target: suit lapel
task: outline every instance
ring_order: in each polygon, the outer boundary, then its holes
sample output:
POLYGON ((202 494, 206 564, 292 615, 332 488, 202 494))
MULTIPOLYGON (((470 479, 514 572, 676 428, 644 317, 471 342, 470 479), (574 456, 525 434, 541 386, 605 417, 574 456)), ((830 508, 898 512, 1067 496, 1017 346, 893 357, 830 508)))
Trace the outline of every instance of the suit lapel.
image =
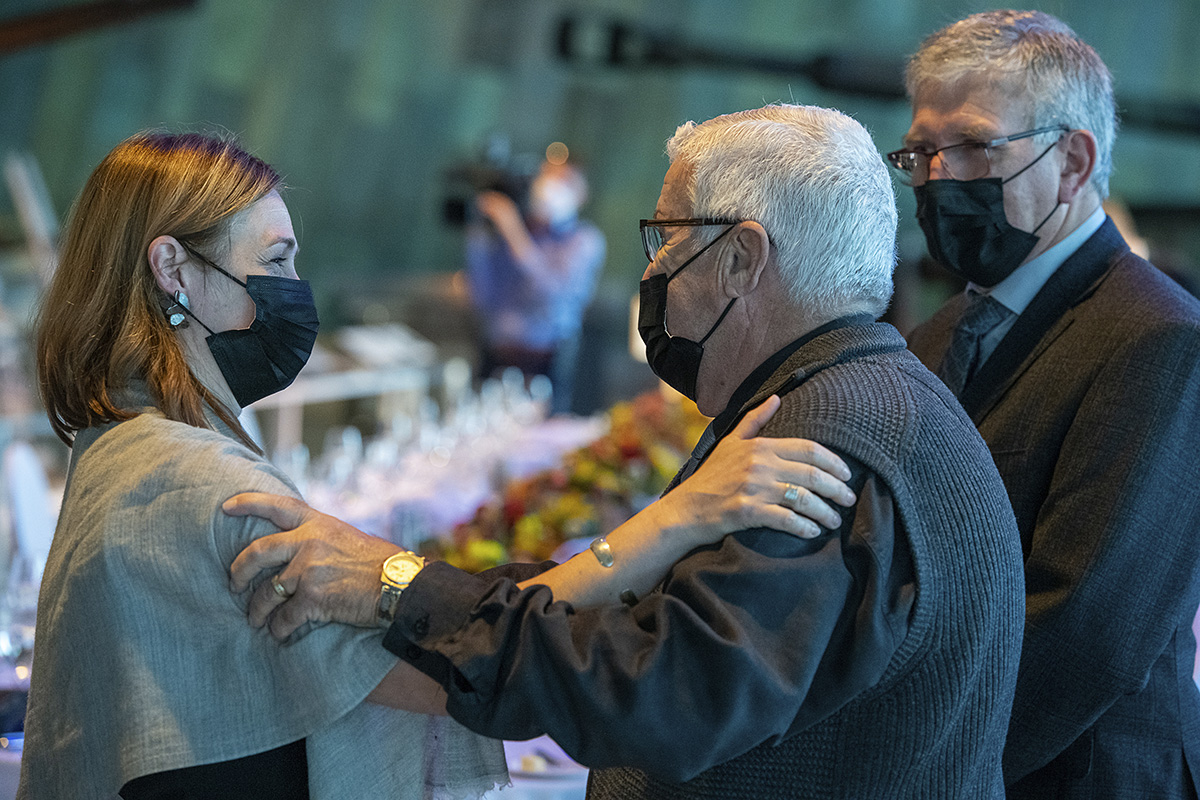
POLYGON ((1115 257, 1129 250, 1111 219, 1106 219, 1100 228, 1070 257, 1058 268, 1035 297, 963 392, 961 403, 977 426, 1009 387, 1073 322, 1072 309, 1088 296, 1114 263, 1115 257))

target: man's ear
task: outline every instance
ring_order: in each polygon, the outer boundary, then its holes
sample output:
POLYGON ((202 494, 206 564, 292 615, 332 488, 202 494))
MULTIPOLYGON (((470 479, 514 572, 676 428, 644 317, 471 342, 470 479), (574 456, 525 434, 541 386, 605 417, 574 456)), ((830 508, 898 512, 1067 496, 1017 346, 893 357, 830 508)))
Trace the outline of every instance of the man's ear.
POLYGON ((1068 132, 1064 143, 1066 155, 1062 166, 1058 199, 1059 203, 1070 203, 1086 188, 1097 163, 1097 145, 1095 137, 1090 131, 1081 129, 1068 132))
POLYGON ((172 236, 164 235, 156 238, 149 244, 147 254, 149 264, 157 284, 169 297, 173 297, 177 291, 186 291, 184 276, 181 273, 181 268, 189 259, 189 255, 178 240, 172 236))
POLYGON ((730 297, 742 297, 754 291, 770 259, 771 245, 768 235, 760 223, 753 221, 744 221, 738 223, 728 236, 721 250, 720 265, 720 275, 726 295, 730 297))

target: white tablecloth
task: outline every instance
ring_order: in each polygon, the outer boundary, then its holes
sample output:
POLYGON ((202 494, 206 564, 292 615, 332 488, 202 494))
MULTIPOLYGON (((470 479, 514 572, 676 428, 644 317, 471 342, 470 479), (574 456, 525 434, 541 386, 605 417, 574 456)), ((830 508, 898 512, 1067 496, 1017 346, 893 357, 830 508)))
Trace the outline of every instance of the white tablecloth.
POLYGON ((469 520, 482 503, 494 497, 506 480, 521 478, 562 463, 564 454, 595 441, 607 431, 606 418, 558 417, 526 427, 514 426, 504 431, 460 440, 452 447, 438 447, 428 451, 410 450, 386 465, 375 465, 366 458, 349 471, 346 479, 335 483, 310 482, 304 489, 306 499, 312 507, 344 520, 369 533, 415 549, 423 539, 450 534, 456 524, 469 520))
POLYGON ((10 743, 7 738, 0 738, 0 800, 13 800, 16 796, 20 772, 21 753, 19 747, 20 742, 15 739, 10 743))
POLYGON ((585 796, 588 770, 571 760, 553 741, 545 736, 525 742, 504 742, 512 785, 486 794, 484 800, 583 800, 585 796))

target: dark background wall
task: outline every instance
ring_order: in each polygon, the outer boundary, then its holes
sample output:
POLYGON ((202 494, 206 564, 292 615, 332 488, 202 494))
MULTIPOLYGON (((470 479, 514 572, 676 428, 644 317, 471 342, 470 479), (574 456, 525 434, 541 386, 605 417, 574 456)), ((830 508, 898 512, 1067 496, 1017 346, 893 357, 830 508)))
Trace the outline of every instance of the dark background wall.
MULTIPOLYGON (((424 327, 451 323, 430 309, 456 298, 447 276, 460 266, 459 230, 443 221, 443 203, 455 189, 446 172, 478 158, 491 135, 502 134, 515 153, 537 155, 553 140, 565 141, 591 172, 593 199, 587 211, 609 237, 609 261, 590 324, 593 334, 612 344, 624 336, 623 318, 643 267, 635 221, 652 213, 666 163, 662 144, 679 123, 778 100, 835 106, 864 122, 883 151, 896 147, 909 119, 906 102, 819 86, 803 68, 806 59, 832 53, 888 84, 897 65, 936 27, 992 4, 957 0, 455 0, 198 0, 189 7, 0 54, 0 151, 30 151, 41 165, 55 210, 62 216, 95 163, 120 139, 148 127, 228 129, 284 173, 291 188, 287 196, 302 241, 301 272, 314 283, 327 322, 402 318, 424 327), (611 20, 710 52, 675 65, 612 66, 605 63, 611 20), (767 73, 733 63, 770 55, 798 66, 767 73), (576 20, 570 61, 559 56, 557 43, 563 18, 576 20)), ((1148 102, 1200 105, 1200 4, 1193 0, 1049 0, 1040 7, 1065 19, 1110 64, 1123 105, 1133 112, 1148 102)), ((1131 205, 1145 232, 1194 261, 1200 256, 1200 135, 1129 124, 1117 141, 1112 191, 1131 205)), ((924 251, 909 192, 901 190, 902 322, 921 317, 938 297, 924 290, 912 266, 924 251)), ((65 0, 0 0, 0 22, 40 11, 87 4, 65 0)), ((10 199, 0 191, 0 240, 20 244, 10 199)), ((642 35, 631 38, 630 60, 659 51, 642 35)), ((590 378, 620 387, 624 377, 599 370, 590 378)))

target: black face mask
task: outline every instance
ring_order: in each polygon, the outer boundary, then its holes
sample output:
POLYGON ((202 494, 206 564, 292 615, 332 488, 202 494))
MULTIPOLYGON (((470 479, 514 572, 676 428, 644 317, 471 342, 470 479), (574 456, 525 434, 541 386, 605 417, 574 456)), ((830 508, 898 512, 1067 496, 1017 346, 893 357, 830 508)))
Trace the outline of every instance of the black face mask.
POLYGON ((1038 242, 1037 232, 1057 209, 1058 203, 1032 233, 1017 229, 1007 221, 1003 199, 1003 185, 1034 165, 1052 149, 1052 145, 1031 163, 1006 180, 987 178, 964 181, 949 179, 931 180, 913 188, 917 204, 916 217, 925 235, 930 255, 951 272, 982 287, 992 287, 1008 277, 1022 263, 1038 242))
POLYGON ((696 383, 703 354, 703 346, 729 312, 737 298, 731 299, 715 323, 699 342, 668 334, 666 328, 667 284, 734 227, 731 225, 670 275, 658 274, 640 281, 638 331, 645 344, 649 366, 656 375, 674 389, 692 400, 696 401, 696 383))
POLYGON ((250 275, 244 283, 210 262, 215 269, 244 287, 255 304, 255 318, 249 328, 215 333, 189 312, 210 334, 206 342, 237 403, 243 407, 283 389, 292 383, 309 358, 318 332, 319 322, 310 285, 307 281, 274 276, 250 275))

